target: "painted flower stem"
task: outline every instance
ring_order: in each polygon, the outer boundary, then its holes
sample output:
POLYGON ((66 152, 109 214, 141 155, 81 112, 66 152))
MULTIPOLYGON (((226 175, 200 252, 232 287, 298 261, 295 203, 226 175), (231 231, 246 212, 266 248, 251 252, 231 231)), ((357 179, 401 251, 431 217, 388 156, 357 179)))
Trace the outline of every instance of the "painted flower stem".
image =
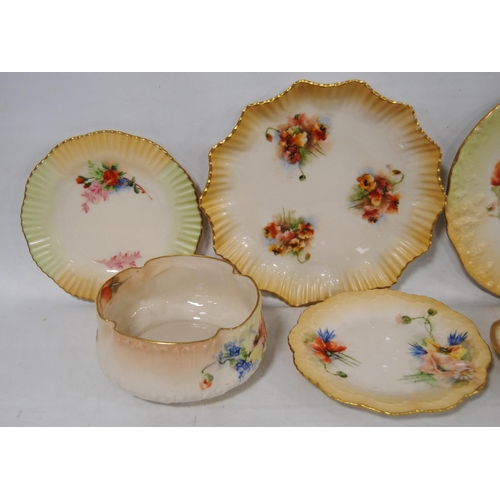
POLYGON ((430 320, 428 318, 434 314, 429 314, 426 317, 422 316, 409 318, 413 321, 414 320, 418 320, 420 319, 424 321, 424 326, 431 339, 431 340, 435 341, 435 339, 432 332, 433 328, 433 326, 430 320))
POLYGON ((272 127, 268 127, 266 130, 266 135, 268 135, 268 131, 270 130, 274 131, 278 133, 281 133, 281 131, 277 129, 272 127))
MULTIPOLYGON (((326 153, 322 150, 321 146, 318 145, 320 144, 316 144, 313 146, 316 151, 318 151, 321 155, 326 156, 326 153)), ((315 156, 313 152, 311 150, 311 153, 315 156)))
POLYGON ((148 194, 144 188, 137 183, 134 183, 135 187, 142 193, 147 195, 150 200, 152 200, 152 197, 148 194))
POLYGON ((333 353, 332 358, 336 359, 348 365, 348 366, 355 367, 360 366, 360 362, 355 359, 352 357, 344 353, 333 353))
POLYGON ((201 373, 205 374, 205 370, 206 370, 214 365, 219 364, 223 365, 224 364, 228 361, 234 360, 239 358, 239 355, 235 355, 233 356, 223 356, 218 359, 212 363, 208 365, 202 370, 201 369, 201 373))
POLYGON ((301 173, 300 177, 299 175, 299 180, 302 181, 306 180, 307 177, 306 176, 303 171, 301 166, 299 162, 299 165, 298 166, 301 173))
POLYGON ((323 363, 324 370, 329 374, 331 375, 338 376, 341 378, 348 378, 348 376, 346 373, 339 370, 335 371, 337 372, 332 372, 328 370, 327 365, 323 363))
POLYGON ((398 184, 402 183, 405 177, 405 175, 400 171, 393 170, 391 173, 392 173, 395 175, 399 175, 401 176, 400 179, 394 182, 392 182, 393 187, 394 186, 398 184))
POLYGON ((298 261, 298 262, 302 264, 306 262, 310 259, 310 253, 306 253, 304 257, 304 260, 301 260, 300 257, 299 253, 297 253, 295 254, 298 261))

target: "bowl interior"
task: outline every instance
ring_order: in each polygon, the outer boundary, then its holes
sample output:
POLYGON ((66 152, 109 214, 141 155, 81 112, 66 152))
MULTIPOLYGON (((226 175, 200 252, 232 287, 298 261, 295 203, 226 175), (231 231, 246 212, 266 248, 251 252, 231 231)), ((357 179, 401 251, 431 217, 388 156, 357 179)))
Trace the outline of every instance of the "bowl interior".
POLYGON ((192 342, 210 338, 221 328, 233 328, 242 324, 251 314, 255 308, 258 300, 258 290, 252 280, 245 276, 234 274, 232 266, 216 259, 189 257, 174 257, 150 261, 144 268, 129 270, 123 273, 123 280, 116 296, 103 311, 103 316, 115 322, 118 331, 135 337, 162 342, 192 342))

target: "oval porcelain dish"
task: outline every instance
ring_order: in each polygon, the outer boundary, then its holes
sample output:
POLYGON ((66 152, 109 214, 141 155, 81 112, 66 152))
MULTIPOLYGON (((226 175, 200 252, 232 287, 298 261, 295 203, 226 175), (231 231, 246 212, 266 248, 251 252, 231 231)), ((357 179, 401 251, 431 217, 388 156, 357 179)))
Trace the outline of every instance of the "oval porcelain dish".
POLYGON ((186 171, 174 161, 166 150, 149 140, 118 131, 99 131, 71 138, 57 145, 35 168, 27 181, 21 215, 22 228, 32 256, 37 265, 64 290, 77 297, 93 301, 102 284, 119 271, 131 266, 140 266, 150 259, 161 255, 192 254, 197 250, 202 224, 195 187, 186 171))
POLYGON ((119 386, 136 396, 148 400, 165 403, 191 402, 218 396, 248 380, 259 365, 266 348, 267 334, 261 311, 262 305, 260 292, 252 279, 236 273, 233 266, 217 258, 198 256, 168 256, 150 260, 141 268, 128 268, 110 279, 99 291, 96 302, 98 320, 97 353, 100 366, 106 375, 119 386))
POLYGON ((400 415, 423 412, 437 412, 453 408, 467 397, 475 394, 484 387, 491 358, 490 350, 473 323, 464 316, 433 299, 390 290, 374 290, 362 292, 345 292, 307 309, 301 316, 289 335, 289 342, 297 369, 326 394, 337 401, 391 415, 400 415))
POLYGON ((328 85, 299 81, 273 99, 247 106, 230 135, 212 149, 209 155, 210 172, 200 203, 212 226, 215 252, 235 265, 239 271, 254 278, 260 289, 273 293, 292 306, 308 305, 344 291, 358 291, 391 286, 409 263, 429 249, 435 220, 444 208, 445 196, 439 177, 441 150, 422 130, 410 106, 384 98, 364 82, 352 81, 328 85))

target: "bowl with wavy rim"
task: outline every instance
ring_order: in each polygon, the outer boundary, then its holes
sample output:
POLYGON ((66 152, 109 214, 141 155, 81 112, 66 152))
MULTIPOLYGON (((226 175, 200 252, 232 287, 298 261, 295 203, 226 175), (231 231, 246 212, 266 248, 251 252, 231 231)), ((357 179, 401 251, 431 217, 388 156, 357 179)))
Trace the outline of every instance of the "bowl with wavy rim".
POLYGON ((217 258, 198 256, 168 256, 152 259, 140 268, 129 268, 119 273, 105 283, 98 293, 96 302, 98 329, 96 346, 99 363, 104 373, 120 387, 140 398, 163 403, 178 403, 195 401, 216 397, 245 382, 257 370, 266 348, 267 334, 262 315, 262 299, 258 288, 252 278, 236 273, 232 265, 217 258))

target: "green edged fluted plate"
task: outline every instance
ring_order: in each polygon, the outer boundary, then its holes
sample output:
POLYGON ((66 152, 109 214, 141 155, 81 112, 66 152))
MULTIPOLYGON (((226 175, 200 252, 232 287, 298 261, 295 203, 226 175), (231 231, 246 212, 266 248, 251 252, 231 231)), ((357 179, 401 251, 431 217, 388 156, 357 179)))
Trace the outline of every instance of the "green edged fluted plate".
POLYGON ((186 171, 173 160, 166 150, 149 140, 117 131, 97 131, 88 134, 71 138, 57 145, 33 170, 27 182, 21 216, 22 227, 31 255, 41 270, 67 292, 83 299, 94 300, 101 285, 120 270, 133 266, 141 266, 148 260, 157 256, 195 253, 199 241, 202 224, 195 187, 186 171))

